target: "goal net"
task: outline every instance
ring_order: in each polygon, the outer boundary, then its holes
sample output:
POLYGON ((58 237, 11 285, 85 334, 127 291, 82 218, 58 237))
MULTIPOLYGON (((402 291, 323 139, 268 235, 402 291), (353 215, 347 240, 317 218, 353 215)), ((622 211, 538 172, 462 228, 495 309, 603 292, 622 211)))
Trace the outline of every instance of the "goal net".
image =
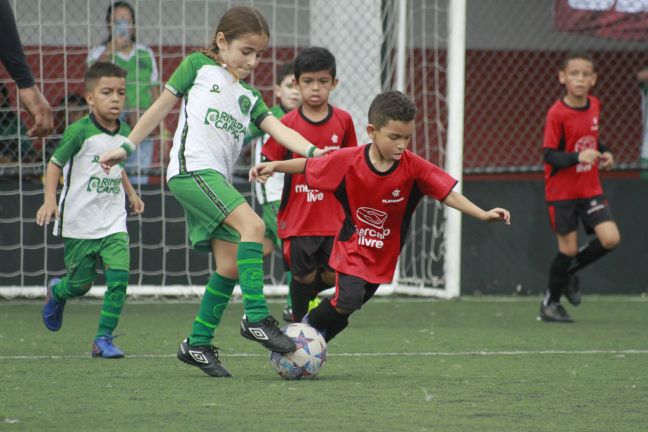
MULTIPOLYGON (((447 3, 442 1, 312 0, 246 1, 263 12, 271 27, 271 45, 249 81, 261 90, 268 106, 276 102, 273 92, 277 66, 294 59, 299 50, 310 45, 327 46, 336 56, 340 83, 332 97, 332 103, 352 113, 359 142, 366 143, 366 114, 372 98, 382 90, 400 88, 412 97, 418 108, 417 127, 411 150, 443 167, 447 124, 445 54, 447 3)), ((107 11, 115 1, 63 0, 15 0, 11 2, 27 57, 38 84, 55 111, 56 133, 44 140, 29 139, 25 132, 26 116, 19 103, 15 86, 3 70, 0 76, 2 91, 1 169, 0 248, 0 297, 42 295, 47 279, 65 274, 62 240, 51 235, 51 226, 42 229, 35 224, 35 214, 43 199, 43 171, 66 126, 88 111, 83 98, 83 75, 89 62, 97 59, 110 44, 107 11)), ((146 153, 128 164, 128 173, 146 204, 146 212, 139 217, 129 216, 128 227, 131 240, 131 276, 129 291, 132 295, 200 295, 214 267, 211 255, 193 251, 188 241, 182 209, 165 187, 164 174, 167 156, 178 113, 176 109, 150 137, 146 153)), ((131 0, 134 27, 132 54, 120 52, 109 57, 115 62, 137 56, 139 66, 126 79, 135 91, 127 97, 128 112, 126 120, 132 122, 149 104, 155 90, 159 90, 185 55, 210 43, 219 16, 235 2, 202 0, 131 0), (146 58, 154 59, 147 69, 146 58)), ((384 287, 380 293, 394 293, 407 286, 443 288, 444 214, 438 203, 426 200, 416 213, 394 284, 384 287)), ((276 251, 266 261, 267 294, 287 293, 280 255, 276 251)), ((243 155, 233 182, 258 210, 253 190, 245 179, 250 160, 243 155)))

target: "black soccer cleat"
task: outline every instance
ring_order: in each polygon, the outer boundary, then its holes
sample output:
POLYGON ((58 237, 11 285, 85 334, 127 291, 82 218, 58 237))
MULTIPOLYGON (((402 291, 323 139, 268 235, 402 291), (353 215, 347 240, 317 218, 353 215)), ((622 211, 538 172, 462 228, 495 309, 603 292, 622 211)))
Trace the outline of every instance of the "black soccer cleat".
POLYGON ((268 350, 281 353, 289 353, 296 351, 296 346, 294 341, 279 329, 277 320, 269 316, 258 322, 248 322, 247 317, 243 316, 241 323, 241 328, 240 332, 243 337, 258 342, 268 350))
POLYGON ((545 322, 567 323, 571 323, 574 321, 571 317, 560 303, 555 302, 551 302, 546 305, 542 302, 540 308, 539 319, 545 322))
POLYGON ((217 348, 211 345, 197 346, 190 346, 188 343, 188 339, 184 339, 179 348, 177 354, 177 358, 183 362, 199 368, 205 373, 213 377, 231 377, 229 371, 225 369, 219 361, 217 348))
POLYGON ((581 304, 581 300, 580 281, 577 275, 573 274, 569 276, 569 279, 563 293, 565 297, 566 297, 570 304, 577 306, 581 304))

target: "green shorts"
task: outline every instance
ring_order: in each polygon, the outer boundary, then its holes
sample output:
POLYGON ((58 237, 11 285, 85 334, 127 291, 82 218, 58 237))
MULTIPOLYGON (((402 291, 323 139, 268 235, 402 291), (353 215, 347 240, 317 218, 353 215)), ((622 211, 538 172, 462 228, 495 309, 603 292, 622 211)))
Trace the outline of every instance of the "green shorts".
POLYGON ((127 232, 119 232, 100 239, 84 239, 64 238, 64 261, 66 268, 68 280, 72 286, 84 286, 92 283, 97 275, 96 269, 100 257, 105 269, 128 271, 130 270, 130 260, 129 237, 127 232))
POLYGON ((246 201, 237 190, 226 180, 224 176, 215 170, 207 169, 173 176, 168 183, 169 189, 182 206, 185 212, 187 227, 190 239, 195 249, 207 252, 211 251, 211 239, 217 239, 235 243, 240 242, 240 234, 232 228, 223 224, 224 219, 236 208, 246 201))
POLYGON ((277 219, 277 215, 279 210, 280 205, 280 201, 274 201, 262 204, 262 218, 264 222, 266 227, 265 232, 265 237, 271 239, 274 244, 281 250, 281 240, 278 235, 277 219))

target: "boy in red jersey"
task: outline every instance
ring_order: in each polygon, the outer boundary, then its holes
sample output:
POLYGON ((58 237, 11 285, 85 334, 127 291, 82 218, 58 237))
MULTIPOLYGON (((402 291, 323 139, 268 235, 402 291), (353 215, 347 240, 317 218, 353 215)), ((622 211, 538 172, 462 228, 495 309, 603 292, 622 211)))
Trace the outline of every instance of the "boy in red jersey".
POLYGON ((334 243, 330 265, 336 272, 336 290, 334 296, 323 301, 306 316, 308 323, 320 331, 328 342, 348 325, 349 316, 371 298, 380 284, 392 281, 398 257, 405 241, 412 215, 418 203, 426 194, 447 205, 483 221, 503 221, 510 224, 510 213, 500 207, 485 212, 460 193, 452 191, 457 181, 437 166, 408 151, 407 147, 415 130, 415 106, 407 96, 400 92, 390 91, 378 95, 371 104, 367 131, 373 142, 365 146, 338 150, 320 159, 300 159, 259 164, 250 171, 250 178, 262 181, 272 172, 297 173, 304 172, 308 186, 333 193, 343 207, 345 218, 334 243))
MULTIPOLYGON (((335 236, 339 230, 344 217, 342 209, 331 192, 323 191, 308 186, 304 174, 294 173, 286 176, 277 219, 279 237, 283 240, 284 258, 293 276, 290 285, 293 320, 299 322, 308 310, 310 300, 314 299, 318 292, 335 284, 335 276, 328 263, 335 236)), ((302 98, 302 105, 281 118, 282 123, 298 132, 319 148, 336 147, 357 147, 357 140, 351 116, 346 112, 329 104, 329 96, 337 84, 335 58, 326 48, 312 47, 304 50, 296 58, 294 64, 295 79, 302 98)), ((273 161, 286 160, 301 156, 290 152, 271 137, 262 148, 263 157, 273 161)))
POLYGON ((610 169, 614 162, 612 154, 599 140, 599 123, 600 103, 598 99, 587 94, 596 81, 593 59, 590 54, 573 52, 567 55, 559 70, 559 81, 565 88, 566 94, 551 107, 547 114, 544 136, 545 197, 548 205, 551 226, 556 235, 559 250, 550 267, 548 289, 541 304, 539 318, 544 321, 569 323, 574 321, 560 303, 560 298, 563 293, 568 301, 577 307, 581 301, 579 283, 576 272, 604 255, 620 243, 620 235, 603 193, 599 178, 599 168, 610 169), (580 218, 588 234, 595 233, 597 238, 579 250, 576 235, 580 218))

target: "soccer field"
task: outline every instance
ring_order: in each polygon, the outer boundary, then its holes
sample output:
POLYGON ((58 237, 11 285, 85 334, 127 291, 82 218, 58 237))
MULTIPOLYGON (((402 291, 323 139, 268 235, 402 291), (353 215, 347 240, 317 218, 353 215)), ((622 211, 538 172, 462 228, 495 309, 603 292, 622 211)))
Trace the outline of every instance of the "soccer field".
MULTIPOLYGON (((573 310, 575 325, 546 324, 536 321, 538 299, 468 298, 458 301, 375 299, 351 320, 350 327, 329 345, 329 360, 316 381, 285 382, 273 371, 261 346, 243 339, 237 332, 242 306, 234 303, 226 312, 215 343, 222 348, 222 361, 235 377, 228 379, 213 379, 175 359, 177 347, 189 329, 197 303, 126 303, 116 343, 128 356, 121 360, 91 359, 89 352, 99 310, 98 302, 78 301, 68 303, 63 327, 59 333, 48 332, 41 323, 39 302, 0 302, 0 430, 168 430, 275 431, 321 430, 329 431, 644 431, 648 422, 648 329, 647 298, 634 297, 586 297, 582 306, 573 310)), ((272 303, 273 314, 280 316, 281 303, 272 303)))

